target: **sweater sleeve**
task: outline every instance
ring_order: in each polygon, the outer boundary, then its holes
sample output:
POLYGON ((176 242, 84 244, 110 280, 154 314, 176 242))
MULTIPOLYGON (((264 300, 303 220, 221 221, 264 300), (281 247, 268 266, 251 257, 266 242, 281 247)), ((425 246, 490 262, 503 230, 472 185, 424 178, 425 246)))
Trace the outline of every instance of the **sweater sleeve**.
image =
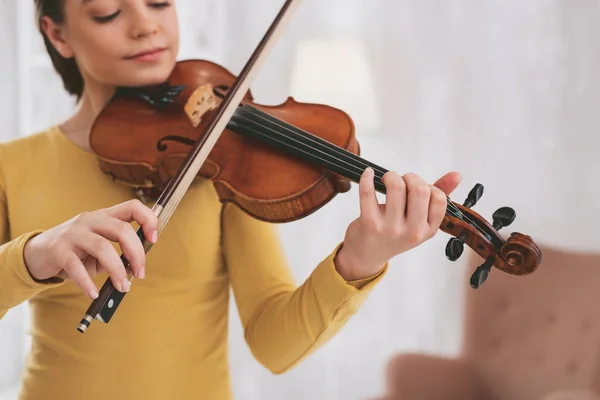
POLYGON ((273 373, 282 373, 290 369, 334 336, 357 311, 373 288, 387 272, 388 264, 376 275, 357 281, 348 282, 335 270, 334 257, 343 244, 338 244, 333 251, 320 262, 302 285, 296 286, 274 226, 249 217, 234 205, 227 204, 224 208, 223 219, 223 245, 225 258, 236 303, 245 333, 245 339, 254 357, 273 373))
POLYGON ((30 238, 40 233, 40 231, 34 231, 25 233, 11 240, 10 241, 9 222, 7 208, 7 199, 5 189, 5 179, 2 171, 0 168, 0 320, 7 313, 9 309, 14 307, 29 299, 44 290, 62 284, 62 280, 59 282, 50 280, 43 282, 38 282, 32 278, 28 271, 24 260, 23 253, 25 245, 30 238))

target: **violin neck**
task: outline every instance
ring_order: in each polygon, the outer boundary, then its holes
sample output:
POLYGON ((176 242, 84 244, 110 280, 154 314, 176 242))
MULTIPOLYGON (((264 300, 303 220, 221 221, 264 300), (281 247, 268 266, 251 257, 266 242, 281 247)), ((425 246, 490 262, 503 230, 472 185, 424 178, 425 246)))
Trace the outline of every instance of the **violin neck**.
MULTIPOLYGON (((240 105, 229 122, 227 128, 235 132, 262 142, 297 157, 324 168, 354 182, 358 183, 362 174, 368 166, 374 170, 374 188, 378 192, 386 195, 386 189, 382 179, 387 170, 343 148, 261 111, 254 107, 245 104, 240 105)), ((449 198, 447 203, 451 203, 449 198)))
POLYGON ((303 159, 313 164, 317 165, 357 183, 367 167, 372 167, 375 173, 374 181, 375 189, 384 195, 386 191, 382 179, 387 170, 349 151, 277 118, 248 105, 240 105, 228 125, 228 129, 279 149, 289 154, 303 159))

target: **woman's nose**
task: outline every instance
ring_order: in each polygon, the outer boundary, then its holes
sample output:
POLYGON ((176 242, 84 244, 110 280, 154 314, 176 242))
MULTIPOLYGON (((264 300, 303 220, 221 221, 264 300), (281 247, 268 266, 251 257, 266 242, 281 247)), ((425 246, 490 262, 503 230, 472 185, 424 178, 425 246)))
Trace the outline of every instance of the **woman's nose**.
POLYGON ((133 38, 141 38, 153 35, 158 31, 158 26, 157 22, 153 19, 151 14, 146 10, 140 10, 135 12, 131 22, 130 33, 133 38))

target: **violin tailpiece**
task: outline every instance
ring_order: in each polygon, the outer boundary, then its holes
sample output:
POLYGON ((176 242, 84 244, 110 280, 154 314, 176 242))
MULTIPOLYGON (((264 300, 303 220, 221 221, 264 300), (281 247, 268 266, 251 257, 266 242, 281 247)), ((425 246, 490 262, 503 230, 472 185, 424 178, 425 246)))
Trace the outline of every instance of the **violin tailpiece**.
POLYGON ((216 109, 217 105, 214 93, 210 84, 204 84, 206 85, 199 86, 189 97, 184 107, 185 112, 188 118, 194 127, 198 127, 204 114, 209 111, 216 109))

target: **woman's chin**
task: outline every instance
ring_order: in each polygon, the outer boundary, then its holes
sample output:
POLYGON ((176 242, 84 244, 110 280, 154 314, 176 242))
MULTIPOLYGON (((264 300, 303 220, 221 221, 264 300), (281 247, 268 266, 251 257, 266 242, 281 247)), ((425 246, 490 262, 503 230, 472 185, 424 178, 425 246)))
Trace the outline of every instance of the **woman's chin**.
POLYGON ((118 86, 138 87, 159 85, 165 83, 169 78, 172 73, 175 64, 166 65, 165 63, 160 63, 163 65, 157 65, 152 67, 140 68, 135 68, 135 71, 127 71, 130 72, 121 77, 117 83, 118 86))

